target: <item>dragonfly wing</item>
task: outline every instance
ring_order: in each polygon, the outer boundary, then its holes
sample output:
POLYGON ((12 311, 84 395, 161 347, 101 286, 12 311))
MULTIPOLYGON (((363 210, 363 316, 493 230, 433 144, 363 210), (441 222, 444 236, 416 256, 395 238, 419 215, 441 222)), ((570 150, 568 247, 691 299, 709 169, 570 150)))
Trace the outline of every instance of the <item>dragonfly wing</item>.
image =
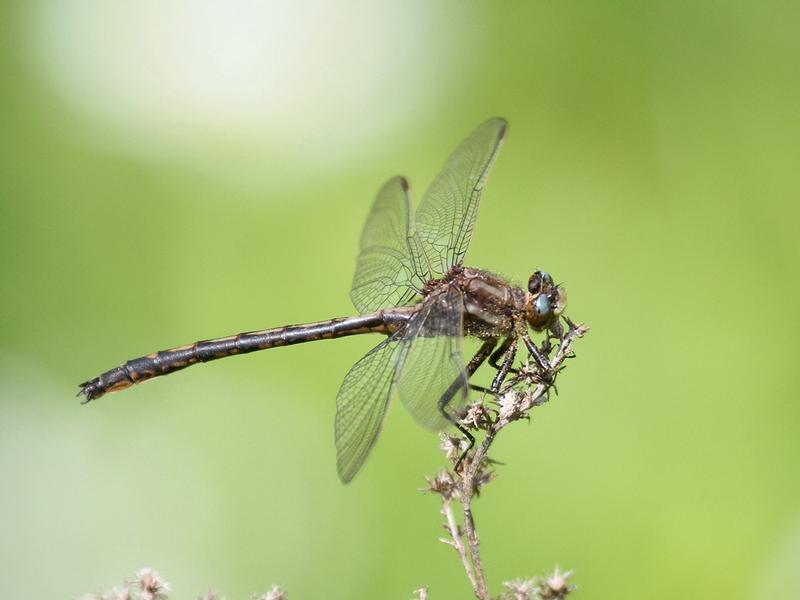
POLYGON ((362 232, 359 255, 351 289, 351 298, 357 310, 361 313, 373 312, 382 308, 407 304, 420 293, 424 282, 420 277, 416 266, 418 246, 410 225, 412 217, 408 184, 404 177, 395 177, 386 182, 376 196, 362 232))
POLYGON ((388 406, 398 353, 401 347, 398 341, 401 330, 374 348, 354 365, 347 374, 338 392, 335 422, 335 441, 337 452, 337 468, 340 479, 345 483, 351 481, 363 464, 378 436, 388 406))
POLYGON ((484 122, 465 140, 458 147, 449 158, 424 195, 415 218, 415 229, 425 254, 430 262, 430 278, 442 278, 451 267, 462 262, 470 241, 482 192, 490 169, 497 155, 507 127, 506 121, 500 117, 484 122))
POLYGON ((449 286, 441 292, 427 297, 418 313, 413 316, 402 332, 401 349, 397 359, 395 382, 401 400, 415 419, 425 427, 434 430, 444 430, 450 425, 438 408, 438 402, 448 391, 452 396, 449 405, 449 411, 464 405, 467 399, 468 381, 461 349, 462 337, 463 301, 460 291, 454 286, 449 286))

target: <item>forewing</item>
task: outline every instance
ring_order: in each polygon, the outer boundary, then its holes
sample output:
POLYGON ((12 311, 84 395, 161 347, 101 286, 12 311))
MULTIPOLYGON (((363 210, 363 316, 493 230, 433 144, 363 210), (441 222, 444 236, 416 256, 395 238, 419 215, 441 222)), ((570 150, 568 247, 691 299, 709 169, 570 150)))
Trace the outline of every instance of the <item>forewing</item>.
POLYGON ((417 249, 411 230, 412 215, 407 181, 401 177, 395 177, 385 183, 375 198, 361 236, 360 249, 351 289, 351 298, 357 310, 361 313, 373 312, 382 308, 407 304, 420 293, 424 282, 419 276, 415 264, 417 257, 413 254, 417 249))
POLYGON ((451 155, 424 195, 415 218, 415 229, 429 263, 429 278, 442 278, 452 266, 462 262, 470 241, 482 192, 490 169, 504 137, 507 125, 505 119, 495 118, 480 125, 451 155))
POLYGON ((337 453, 337 468, 340 479, 345 483, 349 482, 359 471, 375 442, 385 415, 392 388, 397 356, 401 346, 398 342, 399 332, 374 348, 354 365, 347 374, 338 392, 335 425, 335 442, 337 453))
POLYGON ((449 424, 437 407, 440 400, 447 392, 452 395, 447 408, 451 412, 464 404, 467 398, 468 380, 461 351, 462 337, 463 300, 460 291, 454 286, 448 286, 445 290, 426 298, 422 307, 403 329, 402 348, 398 357, 395 381, 401 400, 412 415, 421 425, 433 430, 444 430, 449 424))

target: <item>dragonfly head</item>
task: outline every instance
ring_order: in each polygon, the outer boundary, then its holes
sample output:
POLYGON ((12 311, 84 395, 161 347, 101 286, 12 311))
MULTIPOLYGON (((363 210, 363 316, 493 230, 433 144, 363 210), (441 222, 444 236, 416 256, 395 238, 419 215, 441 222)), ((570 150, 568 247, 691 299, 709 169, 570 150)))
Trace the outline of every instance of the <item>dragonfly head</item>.
POLYGON ((566 305, 566 290, 555 283, 549 273, 537 270, 531 276, 528 283, 528 290, 526 294, 526 319, 533 329, 537 331, 550 327, 556 321, 563 311, 566 305))

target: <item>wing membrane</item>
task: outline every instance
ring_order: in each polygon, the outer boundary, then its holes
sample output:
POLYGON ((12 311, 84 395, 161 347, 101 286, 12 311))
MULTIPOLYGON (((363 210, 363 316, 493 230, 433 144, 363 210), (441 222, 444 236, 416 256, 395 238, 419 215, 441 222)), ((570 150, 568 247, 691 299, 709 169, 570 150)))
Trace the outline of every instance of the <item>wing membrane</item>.
POLYGON ((451 155, 424 195, 415 218, 415 230, 429 263, 430 271, 427 278, 442 278, 452 266, 462 262, 470 241, 482 192, 490 169, 497 155, 507 127, 506 120, 496 117, 480 125, 451 155))
POLYGON ((439 431, 448 427, 449 423, 438 409, 438 401, 448 390, 452 397, 449 406, 451 410, 463 404, 467 397, 468 382, 461 351, 463 302, 460 291, 455 286, 450 286, 436 296, 426 298, 425 303, 404 329, 401 349, 397 362, 395 381, 401 400, 415 419, 426 428, 439 431))
POLYGON ((335 428, 338 473, 343 482, 350 482, 363 465, 378 436, 394 386, 398 389, 401 400, 415 419, 428 429, 439 430, 447 428, 449 423, 438 410, 438 400, 448 391, 452 396, 450 409, 463 405, 467 397, 468 381, 461 352, 462 330, 462 299, 460 291, 455 286, 449 286, 437 295, 427 298, 424 304, 403 328, 377 346, 354 365, 347 374, 338 392, 335 428))
POLYGON ((354 365, 347 374, 337 394, 337 405, 335 423, 335 442, 337 453, 337 468, 340 479, 345 483, 350 482, 363 464, 376 440, 387 409, 395 373, 396 358, 401 347, 398 341, 399 332, 374 348, 354 365))
POLYGON ((361 313, 373 312, 382 308, 407 304, 419 294, 424 284, 415 265, 418 248, 411 231, 412 215, 407 181, 401 177, 395 177, 384 184, 375 199, 362 233, 359 256, 351 290, 351 298, 357 310, 361 313))
POLYGON ((483 123, 453 152, 424 195, 415 218, 412 211, 407 180, 402 177, 391 178, 377 194, 363 230, 356 270, 351 287, 351 299, 359 312, 364 313, 408 303, 419 296, 427 280, 443 277, 452 266, 462 262, 470 241, 483 188, 506 131, 506 120, 496 118, 483 123))
MULTIPOLYGON (((506 123, 503 119, 493 119, 479 126, 452 154, 423 197, 415 220, 412 210, 406 180, 400 176, 389 180, 378 193, 363 230, 356 270, 351 289, 351 297, 356 308, 363 313, 408 303, 420 295, 428 280, 442 278, 452 266, 461 263, 469 245, 483 188, 505 133, 506 123)), ((444 429, 449 423, 438 410, 438 402, 445 395, 451 396, 450 407, 457 407, 467 400, 468 380, 461 351, 463 327, 463 299, 457 287, 448 284, 426 298, 418 311, 403 328, 363 357, 347 374, 337 396, 336 428, 337 468, 341 479, 348 483, 361 467, 375 442, 385 415, 392 390, 396 386, 403 403, 418 422, 431 429, 444 429)))

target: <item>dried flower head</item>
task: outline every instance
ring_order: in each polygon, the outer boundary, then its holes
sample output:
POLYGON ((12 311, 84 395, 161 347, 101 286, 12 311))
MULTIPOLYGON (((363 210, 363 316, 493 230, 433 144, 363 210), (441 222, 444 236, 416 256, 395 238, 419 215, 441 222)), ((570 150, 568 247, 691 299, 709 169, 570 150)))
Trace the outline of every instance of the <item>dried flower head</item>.
POLYGON ((171 586, 159 573, 152 569, 148 568, 144 568, 137 572, 136 577, 141 591, 140 596, 140 600, 165 600, 171 590, 171 586))
POLYGON ((481 399, 469 405, 465 414, 461 419, 461 423, 466 427, 472 429, 488 429, 493 423, 491 412, 481 399))
POLYGON ((559 566, 556 566, 554 572, 550 575, 546 577, 544 581, 540 583, 539 595, 546 600, 559 600, 564 598, 575 589, 574 585, 569 584, 569 579, 573 574, 572 570, 561 573, 559 566))
POLYGON ((524 412, 523 407, 525 403, 525 392, 511 389, 498 397, 498 417, 501 422, 510 422, 527 416, 524 412))
POLYGON ((284 590, 278 586, 273 584, 271 590, 259 596, 254 597, 254 600, 287 600, 288 596, 284 590))
POLYGON ((129 587, 126 586, 121 588, 116 587, 109 591, 99 594, 87 594, 82 597, 82 600, 132 600, 131 592, 129 587))
POLYGON ((424 491, 432 492, 441 495, 444 499, 448 500, 457 494, 457 487, 451 472, 447 470, 442 470, 433 477, 426 477, 426 479, 428 486, 424 491))
POLYGON ((497 477, 495 471, 488 468, 490 462, 489 459, 482 461, 481 465, 475 474, 472 480, 472 489, 474 495, 479 496, 482 487, 497 477))
POLYGON ((538 585, 535 579, 517 579, 513 581, 503 582, 503 586, 510 591, 500 596, 504 600, 536 600, 538 593, 538 585))
POLYGON ((441 436, 441 448, 450 462, 455 464, 464 449, 466 449, 466 440, 460 437, 455 437, 443 434, 441 436))

